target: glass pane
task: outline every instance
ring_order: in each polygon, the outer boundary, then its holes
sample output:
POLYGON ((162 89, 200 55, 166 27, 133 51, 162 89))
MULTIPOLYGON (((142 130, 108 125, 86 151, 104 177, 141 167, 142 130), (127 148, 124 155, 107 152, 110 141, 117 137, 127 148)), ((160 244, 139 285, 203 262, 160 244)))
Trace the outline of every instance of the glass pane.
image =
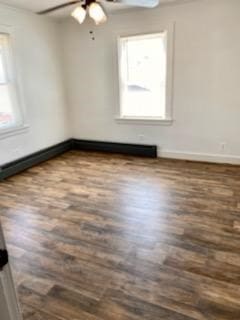
POLYGON ((15 121, 13 112, 12 107, 11 96, 10 91, 10 87, 7 85, 0 85, 0 128, 3 128, 8 127, 13 125, 15 121))
POLYGON ((165 36, 163 35, 140 37, 131 39, 130 37, 125 44, 124 63, 123 67, 127 69, 124 73, 125 74, 123 95, 122 116, 143 117, 157 117, 162 118, 165 116, 166 94, 166 53, 165 36))

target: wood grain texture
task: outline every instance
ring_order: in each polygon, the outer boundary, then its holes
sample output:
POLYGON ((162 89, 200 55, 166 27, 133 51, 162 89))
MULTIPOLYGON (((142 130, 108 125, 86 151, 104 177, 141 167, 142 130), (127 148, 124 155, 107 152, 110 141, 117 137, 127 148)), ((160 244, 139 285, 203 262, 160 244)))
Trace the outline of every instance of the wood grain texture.
POLYGON ((0 184, 0 206, 1 218, 10 253, 15 280, 25 320, 159 320, 240 320, 240 167, 169 160, 140 158, 127 156, 71 151, 59 157, 32 168, 0 184))

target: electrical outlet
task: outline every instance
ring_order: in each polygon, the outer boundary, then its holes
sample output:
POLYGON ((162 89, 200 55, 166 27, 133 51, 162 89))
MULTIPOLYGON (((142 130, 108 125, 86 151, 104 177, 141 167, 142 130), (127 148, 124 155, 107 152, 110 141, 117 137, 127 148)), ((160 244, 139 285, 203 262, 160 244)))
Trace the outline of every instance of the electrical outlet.
POLYGON ((145 137, 144 134, 139 134, 139 141, 144 141, 145 137))
POLYGON ((226 142, 221 142, 220 145, 220 150, 223 154, 224 153, 226 149, 226 144, 227 146, 226 142))

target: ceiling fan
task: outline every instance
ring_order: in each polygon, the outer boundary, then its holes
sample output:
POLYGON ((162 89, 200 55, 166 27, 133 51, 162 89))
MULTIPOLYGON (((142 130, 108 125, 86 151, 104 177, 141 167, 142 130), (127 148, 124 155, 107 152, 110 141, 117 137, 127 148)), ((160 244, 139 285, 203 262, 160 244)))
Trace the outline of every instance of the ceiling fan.
MULTIPOLYGON (((43 15, 50 13, 73 5, 78 5, 71 14, 81 25, 83 23, 86 17, 87 13, 88 13, 90 17, 94 20, 97 25, 106 22, 107 16, 103 7, 100 0, 76 0, 74 1, 69 1, 60 5, 38 12, 38 14, 43 15)), ((133 6, 141 7, 152 8, 158 5, 161 0, 103 0, 107 2, 118 3, 133 6)))

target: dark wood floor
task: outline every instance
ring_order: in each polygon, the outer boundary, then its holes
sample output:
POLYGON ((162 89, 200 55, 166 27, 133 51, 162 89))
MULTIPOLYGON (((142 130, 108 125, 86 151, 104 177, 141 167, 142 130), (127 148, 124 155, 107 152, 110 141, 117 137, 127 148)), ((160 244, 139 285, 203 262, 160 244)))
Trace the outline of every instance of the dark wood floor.
POLYGON ((25 320, 209 320, 240 320, 240 168, 236 167, 154 159, 148 159, 91 153, 69 152, 57 158, 35 167, 0 184, 0 210, 4 229, 12 260, 12 265, 25 320))

